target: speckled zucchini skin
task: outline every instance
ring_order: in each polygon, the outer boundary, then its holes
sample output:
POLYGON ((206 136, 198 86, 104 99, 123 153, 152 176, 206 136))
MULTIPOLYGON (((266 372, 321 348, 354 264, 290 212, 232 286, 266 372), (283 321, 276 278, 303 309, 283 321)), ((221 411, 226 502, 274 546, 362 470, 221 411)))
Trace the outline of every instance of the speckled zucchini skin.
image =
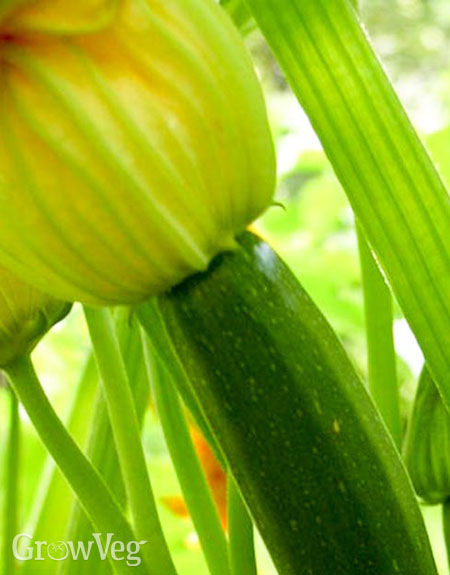
POLYGON ((420 512, 408 478, 392 442, 377 412, 332 329, 293 275, 269 246, 249 232, 239 238, 240 250, 216 257, 207 273, 194 276, 159 299, 159 306, 169 333, 191 379, 195 393, 232 469, 280 574, 289 575, 434 575, 436 570, 420 512))

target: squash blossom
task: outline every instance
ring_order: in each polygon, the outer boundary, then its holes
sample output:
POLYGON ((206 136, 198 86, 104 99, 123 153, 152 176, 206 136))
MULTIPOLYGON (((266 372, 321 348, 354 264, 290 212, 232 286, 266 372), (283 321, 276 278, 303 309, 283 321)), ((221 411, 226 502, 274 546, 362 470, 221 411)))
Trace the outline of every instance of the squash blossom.
POLYGON ((7 270, 0 266, 0 367, 4 367, 20 357, 29 353, 50 328, 64 317, 70 310, 71 305, 54 299, 25 284, 7 270))
POLYGON ((204 270, 216 253, 233 247, 235 237, 269 205, 274 189, 275 159, 262 94, 247 51, 226 13, 211 0, 10 0, 0 5, 0 261, 26 281, 63 300, 97 304, 135 303, 169 288, 196 271, 204 270))

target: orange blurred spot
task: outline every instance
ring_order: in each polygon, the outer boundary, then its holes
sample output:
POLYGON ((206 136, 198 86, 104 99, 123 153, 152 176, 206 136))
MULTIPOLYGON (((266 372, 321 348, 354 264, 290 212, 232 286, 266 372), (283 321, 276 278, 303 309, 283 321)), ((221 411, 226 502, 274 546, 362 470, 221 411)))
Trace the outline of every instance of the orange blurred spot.
MULTIPOLYGON (((226 531, 227 525, 227 485, 226 474, 221 467, 208 443, 201 433, 195 426, 191 425, 190 430, 193 443, 216 505, 218 510, 222 525, 226 531)), ((188 510, 182 497, 178 496, 160 498, 162 502, 176 517, 185 518, 189 516, 188 510)))
POLYGON ((190 429, 194 445, 200 461, 205 473, 206 479, 210 488, 218 510, 224 530, 227 526, 227 485, 226 474, 220 465, 208 443, 199 430, 192 425, 190 429))
POLYGON ((178 517, 185 518, 189 516, 189 514, 183 499, 179 496, 174 496, 172 497, 169 496, 165 497, 161 497, 161 501, 174 515, 178 517))

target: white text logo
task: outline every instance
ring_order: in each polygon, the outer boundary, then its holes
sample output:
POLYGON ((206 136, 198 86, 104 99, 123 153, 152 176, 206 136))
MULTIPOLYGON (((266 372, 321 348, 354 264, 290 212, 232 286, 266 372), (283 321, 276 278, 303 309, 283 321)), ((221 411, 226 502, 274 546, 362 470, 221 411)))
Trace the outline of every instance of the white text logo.
POLYGON ((102 541, 102 533, 92 533, 93 539, 86 541, 62 541, 52 542, 33 540, 32 536, 23 532, 15 536, 12 543, 13 556, 19 561, 42 561, 46 560, 59 561, 64 561, 68 559, 88 561, 92 553, 97 553, 102 561, 110 558, 114 561, 125 561, 128 566, 135 567, 141 564, 140 552, 141 546, 145 545, 148 541, 134 541, 124 542, 117 540, 113 541, 114 533, 106 533, 106 540, 102 541))

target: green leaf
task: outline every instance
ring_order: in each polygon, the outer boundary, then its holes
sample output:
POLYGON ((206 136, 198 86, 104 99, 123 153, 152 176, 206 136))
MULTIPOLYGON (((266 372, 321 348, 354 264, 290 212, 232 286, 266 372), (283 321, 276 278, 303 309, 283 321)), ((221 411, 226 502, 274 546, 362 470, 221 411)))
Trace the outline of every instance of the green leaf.
POLYGON ((450 297, 450 201, 448 193, 427 153, 416 134, 373 51, 354 10, 348 0, 246 0, 258 24, 265 35, 298 99, 308 115, 341 182, 369 241, 423 350, 430 368, 448 407, 450 403, 450 297))

